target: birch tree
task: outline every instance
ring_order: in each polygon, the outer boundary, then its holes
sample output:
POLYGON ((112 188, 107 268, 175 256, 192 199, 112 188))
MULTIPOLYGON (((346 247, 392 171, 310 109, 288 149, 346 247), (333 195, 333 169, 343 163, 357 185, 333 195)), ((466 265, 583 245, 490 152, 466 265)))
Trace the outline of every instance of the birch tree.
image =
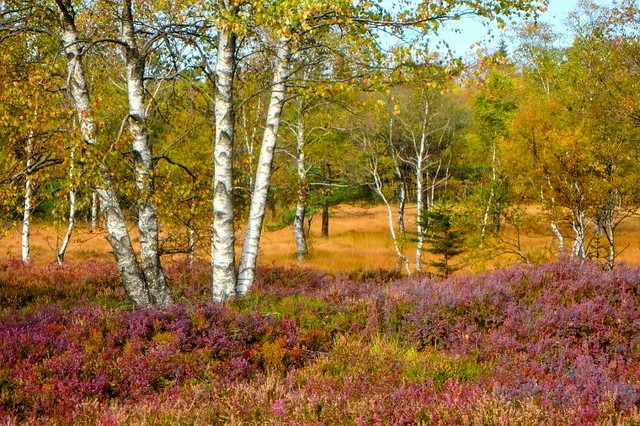
MULTIPOLYGON (((134 24, 132 4, 128 0, 123 3, 120 18, 120 38, 117 43, 124 51, 129 111, 128 122, 132 139, 132 147, 136 157, 136 186, 140 194, 138 205, 139 213, 138 225, 141 245, 141 259, 139 263, 134 251, 123 211, 106 166, 96 154, 96 159, 100 180, 95 189, 99 198, 108 234, 122 281, 131 300, 139 306, 165 307, 172 303, 159 260, 158 245, 158 225, 155 207, 150 200, 153 190, 151 147, 146 126, 144 75, 145 60, 153 43, 148 41, 143 48, 139 49, 134 24)), ((82 43, 76 27, 76 12, 70 0, 55 0, 60 16, 61 39, 67 62, 68 83, 67 90, 73 102, 76 116, 83 139, 89 150, 95 154, 98 147, 97 128, 92 112, 89 89, 84 67, 82 43)))
POLYGON ((213 189, 213 212, 211 258, 213 274, 213 300, 224 301, 235 295, 236 276, 233 183, 234 101, 233 97, 237 34, 232 26, 238 12, 238 6, 229 1, 225 1, 220 4, 222 20, 219 24, 217 55, 215 67, 215 135, 213 155, 214 166, 213 189))
POLYGON ((286 88, 290 73, 289 64, 292 46, 289 39, 282 37, 277 42, 275 59, 276 65, 274 73, 266 124, 261 147, 249 214, 236 286, 237 295, 244 296, 249 291, 255 278, 255 271, 268 191, 270 184, 273 164, 273 160, 281 118, 282 109, 286 99, 286 88))

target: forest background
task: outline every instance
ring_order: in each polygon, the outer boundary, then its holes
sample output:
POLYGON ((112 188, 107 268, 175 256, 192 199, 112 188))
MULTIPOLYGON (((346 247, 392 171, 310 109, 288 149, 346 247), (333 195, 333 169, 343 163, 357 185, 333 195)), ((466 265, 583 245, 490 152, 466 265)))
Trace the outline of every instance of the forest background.
MULTIPOLYGON (((638 203, 637 2, 624 0, 607 7, 581 1, 567 18, 564 34, 535 16, 546 5, 534 2, 450 2, 381 6, 370 4, 281 3, 255 8, 249 3, 194 4, 114 2, 11 2, 3 3, 2 112, 2 217, 7 255, 17 230, 21 233, 21 260, 30 263, 31 222, 35 217, 49 246, 54 246, 60 265, 76 227, 76 242, 91 239, 104 229, 128 294, 136 304, 164 306, 170 303, 160 259, 183 253, 192 262, 197 257, 211 259, 213 298, 219 300, 247 292, 253 283, 265 217, 267 231, 290 227, 295 248, 279 258, 309 263, 328 254, 318 249, 329 234, 330 211, 337 206, 383 206, 386 240, 390 260, 371 264, 401 269, 406 274, 427 271, 445 276, 461 268, 477 270, 518 261, 534 264, 564 253, 583 259, 600 259, 612 269, 622 253, 635 261, 634 218, 638 203), (511 30, 491 49, 479 45, 464 62, 436 42, 443 28, 468 18, 511 30), (319 237, 309 230, 320 221, 319 237)), ((367 236, 355 239, 366 255, 367 236)))

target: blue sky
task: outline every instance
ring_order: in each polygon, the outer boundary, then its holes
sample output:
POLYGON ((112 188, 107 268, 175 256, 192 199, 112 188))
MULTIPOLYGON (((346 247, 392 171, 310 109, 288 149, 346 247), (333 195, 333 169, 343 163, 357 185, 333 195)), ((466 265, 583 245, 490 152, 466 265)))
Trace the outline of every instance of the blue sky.
MULTIPOLYGON (((486 34, 488 29, 479 22, 470 17, 457 22, 445 26, 452 29, 443 31, 440 38, 445 40, 455 55, 464 58, 472 52, 471 46, 475 43, 482 42, 487 44, 491 47, 496 47, 501 36, 505 35, 505 39, 508 43, 508 27, 505 33, 494 26, 492 30, 493 37, 486 34), (460 29, 460 33, 453 32, 453 28, 460 29)), ((541 21, 552 23, 562 33, 565 25, 564 21, 568 14, 576 8, 579 0, 550 0, 547 12, 540 16, 541 21)), ((603 5, 610 5, 612 0, 597 0, 596 3, 603 5)))

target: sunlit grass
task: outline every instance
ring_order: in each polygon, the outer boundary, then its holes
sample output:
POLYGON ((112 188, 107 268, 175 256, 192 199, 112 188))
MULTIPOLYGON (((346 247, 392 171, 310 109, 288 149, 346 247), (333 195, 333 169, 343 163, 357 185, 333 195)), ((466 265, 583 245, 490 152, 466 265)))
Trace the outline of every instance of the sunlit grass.
MULTIPOLYGON (((367 207, 337 206, 331 212, 329 238, 321 238, 320 233, 321 224, 319 215, 313 219, 309 237, 310 256, 300 264, 296 259, 294 241, 291 226, 272 232, 263 232, 259 258, 259 263, 266 266, 303 266, 333 273, 361 270, 395 270, 399 265, 389 233, 386 209, 381 206, 367 207)), ((516 241, 516 230, 506 223, 498 240, 489 237, 484 244, 468 249, 454 261, 463 271, 476 272, 509 266, 523 260, 513 253, 509 253, 516 241)), ((111 260, 113 256, 104 229, 93 232, 82 222, 74 234, 66 256, 68 261, 111 260)), ((533 228, 521 234, 521 249, 533 263, 553 260, 556 255, 556 242, 544 217, 538 216, 539 220, 533 228)), ((616 237, 617 261, 632 264, 640 264, 640 219, 630 218, 620 225, 616 237)), ((36 262, 51 263, 55 261, 55 250, 61 237, 60 230, 49 224, 35 221, 31 241, 33 258, 36 262)), ((409 206, 404 214, 408 233, 400 237, 400 247, 411 262, 411 269, 415 268, 415 243, 412 239, 412 233, 415 229, 415 207, 409 206)), ((17 225, 0 240, 0 256, 6 258, 20 258, 20 233, 17 225)), ((197 254, 201 259, 209 259, 209 241, 202 241, 197 254)), ((567 249, 571 247, 571 230, 566 224, 561 226, 567 249)), ((238 239, 236 253, 239 258, 242 249, 243 235, 241 227, 237 232, 238 239)), ((526 206, 527 213, 540 216, 539 206, 526 206)), ((430 253, 423 252, 424 269, 429 270, 430 253)), ((603 236, 600 255, 603 262, 606 255, 606 242, 603 236)), ((185 255, 164 256, 166 261, 181 260, 185 255)), ((132 238, 136 240, 135 227, 132 227, 132 238)), ((477 239, 478 235, 468 235, 469 240, 477 239)), ((591 236, 592 230, 588 228, 588 240, 591 236)))

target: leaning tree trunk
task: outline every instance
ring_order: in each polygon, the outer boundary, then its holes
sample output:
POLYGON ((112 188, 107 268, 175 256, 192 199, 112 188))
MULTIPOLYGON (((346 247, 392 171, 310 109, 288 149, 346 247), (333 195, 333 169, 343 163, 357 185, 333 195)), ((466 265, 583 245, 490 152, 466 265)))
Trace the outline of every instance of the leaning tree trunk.
POLYGON ((247 294, 254 282, 259 245, 265 210, 267 196, 270 185, 273 165, 273 158, 275 150, 282 109, 285 102, 286 87, 289 74, 290 45, 288 40, 280 39, 276 57, 277 62, 274 74, 271 97, 256 174, 255 184, 251 199, 251 204, 236 287, 237 294, 243 296, 247 294))
POLYGON ((406 184, 402 170, 400 166, 400 159, 396 148, 393 143, 395 127, 394 115, 392 112, 389 123, 389 129, 387 143, 387 148, 389 152, 389 155, 393 163, 395 176, 398 183, 398 202, 397 211, 398 215, 397 222, 399 231, 401 234, 405 232, 405 228, 404 215, 406 203, 406 184))
POLYGON ((400 248, 394 227, 393 214, 391 207, 384 193, 382 180, 378 172, 377 160, 373 154, 370 158, 371 168, 369 171, 373 180, 372 188, 381 199, 386 207, 390 236, 391 236, 395 252, 399 263, 402 263, 408 276, 411 276, 411 272, 409 259, 403 254, 400 248))
POLYGON ((125 43, 126 73, 129 110, 128 121, 135 161, 135 182, 138 193, 136 205, 138 214, 138 226, 140 246, 140 262, 151 300, 153 306, 164 307, 171 305, 172 300, 160 262, 159 247, 159 226, 156 206, 152 200, 154 193, 154 168, 152 154, 152 147, 147 127, 145 100, 144 75, 146 58, 145 53, 139 51, 134 31, 131 0, 127 0, 123 8, 122 27, 122 36, 125 43))
POLYGON ((211 258, 213 277, 213 300, 218 301, 224 301, 235 295, 236 272, 235 267, 235 241, 233 191, 233 152, 234 130, 233 103, 233 88, 236 41, 236 35, 226 26, 219 33, 217 58, 215 72, 215 114, 216 130, 214 144, 213 214, 211 249, 211 258))
MULTIPOLYGON (((146 283, 132 247, 127 225, 116 194, 104 164, 98 160, 97 167, 101 181, 96 187, 95 191, 99 199, 104 216, 108 239, 113 250, 121 280, 128 296, 136 306, 152 306, 146 283)), ((82 60, 79 39, 74 23, 75 13, 69 0, 55 0, 60 10, 61 36, 64 50, 67 60, 68 84, 67 90, 73 101, 77 119, 84 142, 91 148, 96 145, 96 126, 91 112, 89 92, 86 82, 82 60)))
POLYGON ((58 265, 62 265, 64 262, 64 257, 74 229, 76 220, 76 193, 74 181, 75 177, 74 174, 75 160, 74 150, 72 146, 70 153, 69 160, 70 160, 69 169, 69 174, 70 186, 68 195, 69 197, 69 216, 67 229, 65 235, 57 253, 57 261, 58 265))

